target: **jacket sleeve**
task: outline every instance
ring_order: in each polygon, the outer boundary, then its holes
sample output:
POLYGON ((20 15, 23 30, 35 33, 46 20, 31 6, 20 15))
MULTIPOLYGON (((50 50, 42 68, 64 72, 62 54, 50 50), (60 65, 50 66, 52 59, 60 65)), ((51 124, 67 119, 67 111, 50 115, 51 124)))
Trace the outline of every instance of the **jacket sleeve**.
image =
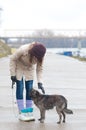
POLYGON ((10 72, 11 76, 16 76, 16 67, 18 59, 21 57, 22 53, 22 51, 20 47, 10 58, 10 72))
POLYGON ((38 82, 42 83, 43 81, 42 82, 43 70, 43 62, 40 66, 40 63, 38 61, 36 68, 37 81, 38 82))

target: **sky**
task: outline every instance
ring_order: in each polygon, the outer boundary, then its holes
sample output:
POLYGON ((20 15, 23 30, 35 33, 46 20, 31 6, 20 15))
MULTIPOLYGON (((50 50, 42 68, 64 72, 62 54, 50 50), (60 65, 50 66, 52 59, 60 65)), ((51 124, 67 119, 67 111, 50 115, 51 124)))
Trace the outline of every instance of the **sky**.
POLYGON ((38 29, 86 29, 86 0, 0 0, 0 8, 4 9, 1 11, 0 12, 0 28, 6 30, 21 30, 38 29))

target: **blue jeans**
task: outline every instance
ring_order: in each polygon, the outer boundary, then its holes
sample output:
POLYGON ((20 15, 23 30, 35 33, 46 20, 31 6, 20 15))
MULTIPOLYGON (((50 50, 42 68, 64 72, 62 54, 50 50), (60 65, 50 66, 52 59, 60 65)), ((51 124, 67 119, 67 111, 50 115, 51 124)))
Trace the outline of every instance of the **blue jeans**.
MULTIPOLYGON (((23 94, 24 86, 24 82, 23 78, 20 82, 20 80, 17 80, 16 85, 16 99, 18 100, 19 99, 23 99, 23 94)), ((25 85, 26 93, 26 100, 31 100, 31 97, 29 95, 31 88, 32 90, 33 84, 33 80, 27 80, 29 81, 25 81, 25 85)))

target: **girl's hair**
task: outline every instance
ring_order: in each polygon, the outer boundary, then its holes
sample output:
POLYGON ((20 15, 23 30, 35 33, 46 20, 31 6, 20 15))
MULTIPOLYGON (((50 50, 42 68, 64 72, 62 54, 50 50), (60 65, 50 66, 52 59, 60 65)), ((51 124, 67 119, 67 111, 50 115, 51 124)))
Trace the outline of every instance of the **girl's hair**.
MULTIPOLYGON (((42 65, 43 59, 44 58, 41 58, 36 60, 38 61, 40 65, 42 65)), ((32 64, 34 56, 30 54, 29 53, 30 57, 30 61, 32 64)))
POLYGON ((36 57, 38 62, 41 64, 42 64, 43 58, 46 52, 46 49, 44 45, 38 42, 34 42, 36 43, 32 44, 30 50, 29 48, 28 54, 30 54, 30 62, 32 62, 34 56, 35 57, 36 57))

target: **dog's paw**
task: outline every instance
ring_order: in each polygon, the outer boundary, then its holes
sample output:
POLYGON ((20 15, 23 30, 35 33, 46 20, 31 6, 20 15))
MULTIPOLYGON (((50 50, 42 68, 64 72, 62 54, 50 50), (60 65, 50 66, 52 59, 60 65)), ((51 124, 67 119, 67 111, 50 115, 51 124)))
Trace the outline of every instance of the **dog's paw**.
POLYGON ((37 119, 40 121, 41 119, 42 118, 37 119))
POLYGON ((63 120, 63 123, 65 123, 65 120, 63 120))
POLYGON ((44 123, 44 120, 40 120, 40 123, 44 123))
POLYGON ((58 120, 57 124, 61 124, 60 120, 59 122, 58 120))
POLYGON ((40 123, 44 123, 44 119, 39 118, 38 121, 39 119, 40 123))

